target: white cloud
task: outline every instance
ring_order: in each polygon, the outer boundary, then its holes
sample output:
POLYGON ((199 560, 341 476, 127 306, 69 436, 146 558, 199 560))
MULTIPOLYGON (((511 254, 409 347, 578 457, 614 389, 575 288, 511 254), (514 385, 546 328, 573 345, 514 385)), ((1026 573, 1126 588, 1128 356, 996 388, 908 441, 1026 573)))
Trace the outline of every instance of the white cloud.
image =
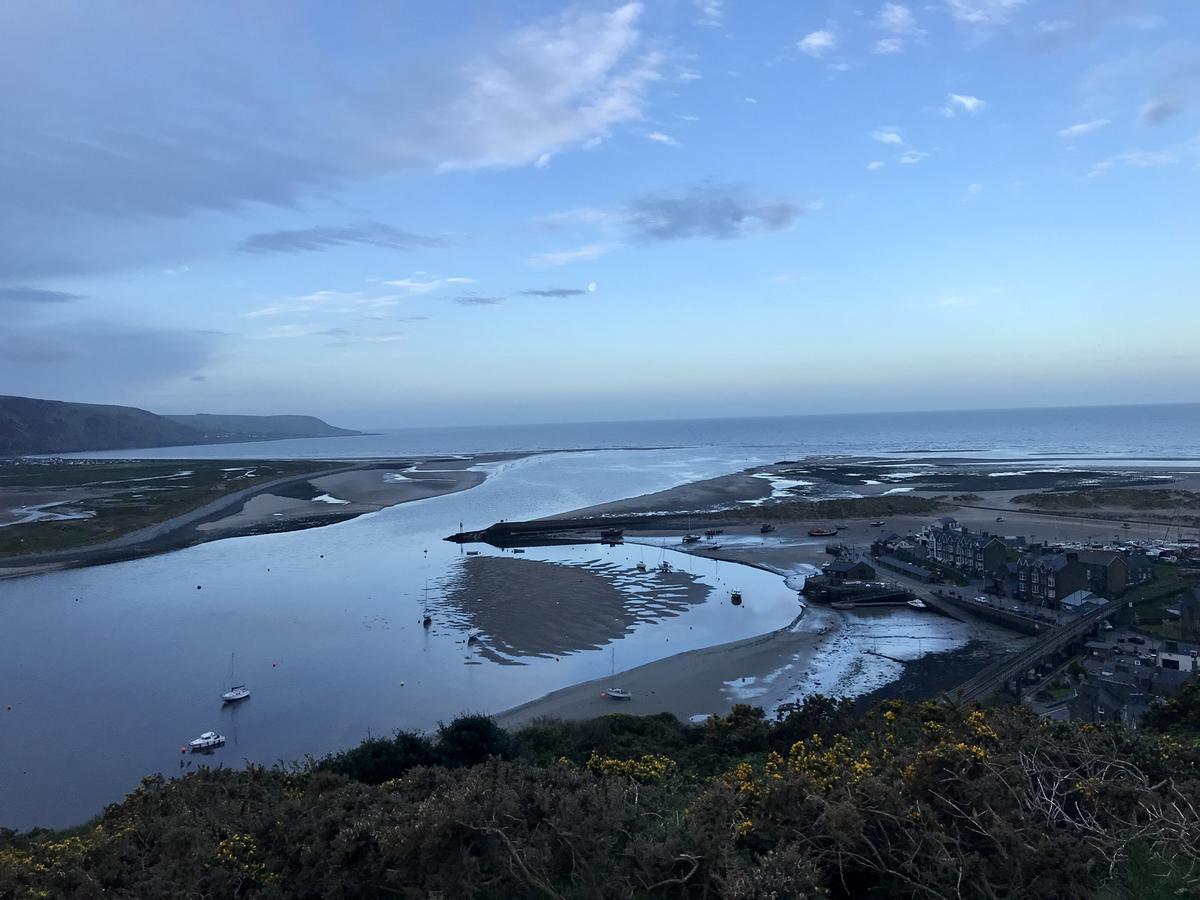
POLYGON ((946 7, 955 20, 963 24, 973 26, 989 26, 1006 24, 1020 7, 1025 4, 1025 0, 945 0, 946 7))
POLYGON ((554 267, 566 265, 577 262, 594 260, 610 252, 613 246, 602 244, 589 244, 574 249, 542 253, 529 258, 528 263, 536 267, 554 267))
POLYGON ((837 38, 832 32, 825 30, 818 30, 808 34, 797 43, 797 48, 806 55, 814 57, 821 57, 827 52, 836 48, 838 43, 837 38))
POLYGON ((942 114, 948 118, 954 117, 960 110, 969 114, 974 114, 982 111, 986 104, 982 99, 973 96, 951 93, 947 95, 947 105, 942 108, 942 114))
POLYGON ((872 49, 872 53, 882 55, 886 55, 899 53, 903 51, 905 46, 904 39, 897 37, 890 37, 878 40, 874 45, 872 49))
POLYGON ((533 218, 530 223, 534 227, 544 229, 559 229, 573 227, 602 227, 616 224, 621 221, 621 217, 618 213, 611 210, 596 208, 576 208, 533 218))
POLYGON ((916 164, 927 158, 930 155, 924 151, 910 150, 900 157, 899 162, 903 164, 916 164))
POLYGON ((751 97, 745 97, 744 102, 751 104, 758 104, 758 99, 751 97))
POLYGON ((699 12, 698 24, 713 27, 718 27, 722 25, 724 15, 723 0, 694 0, 694 4, 699 12))
POLYGON ((945 295, 937 300, 937 305, 943 307, 968 307, 973 306, 977 303, 974 298, 961 295, 945 295))
POLYGON ((1132 168, 1153 168, 1175 164, 1180 160, 1178 156, 1173 150, 1155 151, 1146 151, 1137 150, 1122 152, 1098 163, 1088 172, 1087 178, 1096 178, 1107 174, 1115 168, 1121 166, 1132 168))
POLYGON ((896 130, 885 127, 873 131, 870 136, 874 140, 884 144, 895 145, 904 145, 904 140, 896 130))
POLYGON ((669 146, 679 146, 679 142, 671 136, 661 132, 655 131, 646 135, 647 139, 654 142, 669 146))
POLYGON ((703 79, 703 75, 693 70, 683 70, 676 76, 676 80, 684 83, 701 80, 703 79))
POLYGON ((446 285, 475 283, 475 278, 457 277, 452 277, 422 281, 408 278, 384 281, 385 285, 398 288, 406 293, 421 294, 429 293, 439 289, 446 285))
POLYGON ((1074 125, 1061 129, 1057 133, 1060 138, 1070 139, 1090 133, 1111 124, 1109 119, 1097 119, 1091 121, 1074 125))
POLYGON ((817 200, 811 201, 805 204, 805 210, 812 212, 816 212, 821 210, 825 207, 825 202, 819 199, 817 200))
POLYGON ((604 140, 604 136, 597 135, 588 139, 584 142, 583 147, 586 150, 591 150, 599 147, 604 140))
POLYGON ((550 153, 542 153, 535 162, 535 167, 539 169, 543 169, 547 168, 551 160, 552 156, 550 153))
POLYGON ((898 3, 886 2, 880 11, 875 21, 875 26, 896 35, 909 35, 916 36, 923 35, 924 31, 918 27, 914 16, 908 7, 898 3))
POLYGON ((308 294, 285 298, 269 306, 243 314, 243 318, 261 318, 293 313, 311 313, 316 312, 336 314, 356 313, 384 308, 396 305, 399 301, 395 295, 372 296, 358 292, 346 292, 323 290, 308 294))
POLYGON ((866 167, 870 171, 875 171, 881 169, 885 167, 885 163, 881 161, 873 161, 868 163, 866 167))
POLYGON ((598 290, 598 286, 597 282, 593 281, 588 283, 587 288, 588 293, 594 293, 598 290))
POLYGON ((966 189, 963 198, 964 201, 968 201, 977 197, 983 192, 983 185, 978 183, 971 183, 966 189))

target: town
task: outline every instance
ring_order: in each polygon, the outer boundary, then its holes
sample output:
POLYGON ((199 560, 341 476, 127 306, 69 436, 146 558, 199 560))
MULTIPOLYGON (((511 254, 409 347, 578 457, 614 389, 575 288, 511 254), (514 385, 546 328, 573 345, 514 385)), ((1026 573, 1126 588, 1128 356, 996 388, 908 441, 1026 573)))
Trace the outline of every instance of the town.
POLYGON ((805 584, 808 599, 844 610, 903 604, 962 620, 981 619, 1014 633, 1011 651, 957 689, 962 699, 982 701, 997 692, 1052 720, 1118 721, 1132 728, 1155 702, 1175 695, 1200 666, 1200 543, 1184 540, 1033 543, 1024 536, 973 531, 946 515, 905 536, 883 529, 868 545, 830 544, 825 551, 836 558, 805 584))

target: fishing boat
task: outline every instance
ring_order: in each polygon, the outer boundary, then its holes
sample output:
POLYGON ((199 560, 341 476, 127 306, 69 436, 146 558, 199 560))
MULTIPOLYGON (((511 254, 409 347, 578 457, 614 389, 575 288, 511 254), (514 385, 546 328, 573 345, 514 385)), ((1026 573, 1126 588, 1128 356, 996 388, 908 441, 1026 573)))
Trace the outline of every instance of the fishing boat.
POLYGON ((640 572, 645 573, 647 570, 646 562, 639 560, 636 564, 635 568, 640 572))
POLYGON ((212 731, 205 731, 200 736, 188 742, 188 746, 192 751, 211 749, 218 747, 224 744, 226 740, 224 736, 212 731))
POLYGON ((823 537, 836 536, 838 532, 836 528, 813 528, 808 531, 809 536, 818 537, 823 537))
POLYGON ((769 523, 761 525, 760 530, 759 528, 760 533, 765 534, 770 533, 775 531, 775 526, 769 523))
POLYGON ((601 539, 616 540, 623 538, 623 529, 617 528, 609 528, 601 530, 600 535, 601 539))
POLYGON ((250 691, 244 683, 237 683, 236 676, 234 654, 231 653, 231 663, 230 688, 222 694, 222 699, 224 704, 232 704, 247 699, 250 695, 250 691))
POLYGON ((733 590, 731 593, 731 603, 734 605, 741 605, 742 601, 742 594, 740 590, 733 590))

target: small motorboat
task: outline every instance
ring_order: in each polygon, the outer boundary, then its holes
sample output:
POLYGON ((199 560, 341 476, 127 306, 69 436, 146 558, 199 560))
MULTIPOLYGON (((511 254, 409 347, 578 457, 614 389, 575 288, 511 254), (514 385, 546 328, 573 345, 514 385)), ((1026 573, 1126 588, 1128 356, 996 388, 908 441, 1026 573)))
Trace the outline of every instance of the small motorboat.
POLYGON ((1005 521, 1003 516, 997 516, 995 520, 997 522, 1003 522, 1005 521))
POLYGON ((760 530, 759 528, 760 533, 765 534, 770 533, 775 531, 775 526, 769 523, 761 525, 760 530))
POLYGON ((734 605, 741 605, 742 601, 742 594, 740 590, 735 590, 731 592, 731 603, 734 605))
POLYGON ((723 533, 723 529, 709 528, 711 529, 706 529, 704 533, 706 537, 713 537, 719 535, 723 533))
POLYGON ((879 520, 868 523, 870 527, 884 527, 886 522, 879 520))
POLYGON ((808 531, 809 536, 818 537, 825 537, 836 536, 838 532, 836 528, 813 528, 808 531))
POLYGON ((623 529, 617 528, 609 528, 601 530, 600 535, 601 539, 615 540, 623 538, 623 529))
POLYGON ((466 555, 469 556, 476 556, 480 555, 480 551, 466 551, 466 555))
POLYGON ((1131 525, 1128 523, 1123 523, 1121 527, 1124 529, 1131 529, 1131 525))
POLYGON ((250 697, 250 690, 243 684, 238 684, 231 687, 232 688, 222 694, 222 699, 225 704, 232 704, 246 699, 250 697))
POLYGON ((622 701, 628 701, 632 699, 632 695, 628 690, 615 687, 610 687, 603 692, 605 697, 608 699, 622 701))
POLYGON ((690 533, 684 535, 682 539, 682 543, 687 544, 698 543, 701 539, 699 535, 691 534, 690 533))
POLYGON ((205 731, 200 736, 188 742, 188 746, 192 751, 211 749, 218 747, 224 744, 226 740, 224 736, 212 731, 205 731))
POLYGON ((915 609, 927 609, 927 604, 923 601, 917 598, 907 600, 907 605, 915 609))
POLYGON ((524 554, 525 550, 521 548, 513 548, 512 551, 513 554, 524 554))
POLYGON ((647 571, 647 567, 644 561, 638 561, 635 567, 638 571, 644 573, 647 571))
POLYGON ((671 564, 663 560, 658 567, 660 572, 665 573, 670 573, 672 570, 671 564))

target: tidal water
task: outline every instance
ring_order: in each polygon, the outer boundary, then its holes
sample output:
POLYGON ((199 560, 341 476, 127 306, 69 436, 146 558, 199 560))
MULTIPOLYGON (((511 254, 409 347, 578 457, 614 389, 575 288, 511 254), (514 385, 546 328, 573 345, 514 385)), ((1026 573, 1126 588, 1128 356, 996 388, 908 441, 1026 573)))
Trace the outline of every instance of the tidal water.
POLYGON ((808 455, 956 455, 985 458, 1057 458, 1100 461, 1112 457, 1154 463, 1200 460, 1200 404, 1158 405, 709 419, 443 428, 372 429, 352 423, 336 423, 379 433, 351 437, 128 451, 80 455, 151 458, 242 458, 373 457, 548 449, 684 448, 701 457, 756 456, 772 461, 808 455))
MULTIPOLYGON (((660 488, 728 470, 731 462, 698 461, 683 454, 606 451, 542 455, 487 466, 488 481, 473 490, 403 505, 316 530, 223 540, 156 557, 0 582, 0 823, 11 828, 79 823, 136 786, 141 775, 201 761, 180 753, 181 744, 209 728, 227 735, 229 744, 202 762, 239 766, 246 760, 266 764, 325 753, 398 728, 427 729, 464 711, 498 711, 609 671, 614 659, 622 670, 679 652, 765 632, 788 624, 799 612, 798 594, 772 573, 737 566, 738 584, 749 600, 739 609, 726 602, 720 564, 661 550, 680 570, 694 572, 709 602, 654 604, 658 576, 636 574, 636 561, 658 562, 658 554, 636 546, 531 548, 523 558, 606 570, 640 612, 637 624, 609 645, 556 656, 492 659, 465 642, 476 623, 468 606, 449 607, 442 595, 464 561, 466 548, 441 540, 464 523, 470 528, 513 517, 527 518, 660 488), (235 708, 221 709, 220 697, 235 653, 238 678, 251 686, 252 698, 235 708), (420 624, 427 582, 434 624, 428 632, 420 624)), ((521 633, 512 631, 496 637, 519 650, 521 633)))
MULTIPOLYGON (((798 611, 797 594, 777 575, 737 566, 736 581, 749 598, 740 610, 728 605, 726 573, 712 562, 664 552, 703 585, 703 602, 685 602, 632 569, 644 549, 583 546, 528 551, 525 557, 606 572, 639 610, 636 623, 608 644, 552 656, 521 655, 519 633, 489 636, 465 605, 450 606, 442 592, 460 570, 466 549, 441 540, 446 534, 507 519, 527 519, 641 494, 778 460, 814 454, 960 456, 1153 465, 1195 460, 1200 443, 1200 405, 1086 409, 439 429, 403 429, 349 438, 172 448, 89 455, 172 458, 350 458, 545 449, 590 451, 546 454, 483 466, 489 477, 478 489, 403 505, 324 529, 220 541, 151 558, 0 582, 0 826, 75 825, 121 797, 147 772, 177 773, 198 757, 181 754, 179 746, 206 729, 219 730, 230 740, 204 764, 274 763, 332 751, 398 728, 429 728, 463 711, 498 711, 568 685, 658 658, 783 627, 798 611), (254 696, 237 709, 222 709, 219 700, 233 655, 254 696), (465 642, 472 628, 518 651, 504 659, 465 642), (419 621, 428 582, 434 623, 427 633, 419 621)), ((853 693, 899 673, 896 662, 869 669, 846 654, 820 662, 826 684, 853 693)), ((924 622, 900 651, 900 657, 958 646, 963 637, 924 622)), ((764 700, 806 691, 795 672, 742 688, 764 700)))

